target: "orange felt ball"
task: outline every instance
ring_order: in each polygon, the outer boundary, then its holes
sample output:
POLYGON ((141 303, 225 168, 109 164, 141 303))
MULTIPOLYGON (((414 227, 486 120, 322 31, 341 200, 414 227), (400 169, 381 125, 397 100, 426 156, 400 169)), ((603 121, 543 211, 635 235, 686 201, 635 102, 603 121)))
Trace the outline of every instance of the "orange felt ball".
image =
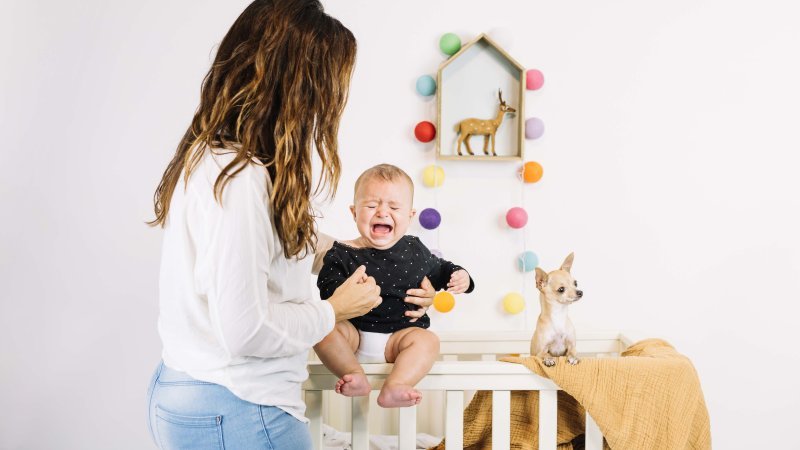
POLYGON ((454 295, 446 291, 442 291, 437 293, 434 297, 433 304, 434 308, 438 311, 444 313, 448 312, 454 308, 455 304, 455 300, 454 295))
POLYGON ((427 121, 422 121, 417 124, 414 131, 416 138, 421 142, 430 142, 435 138, 436 134, 436 128, 431 122, 427 121))
POLYGON ((533 183, 538 182, 542 178, 543 174, 543 168, 540 164, 536 162, 531 161, 524 164, 522 171, 523 181, 526 183, 533 183))

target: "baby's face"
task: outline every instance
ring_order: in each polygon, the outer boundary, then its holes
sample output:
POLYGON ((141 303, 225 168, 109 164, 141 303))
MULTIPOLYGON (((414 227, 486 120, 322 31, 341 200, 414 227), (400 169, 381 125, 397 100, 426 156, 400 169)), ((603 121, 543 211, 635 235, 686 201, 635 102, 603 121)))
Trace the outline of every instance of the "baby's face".
POLYGON ((355 204, 350 207, 359 232, 366 245, 378 249, 388 249, 404 236, 415 213, 412 207, 413 196, 411 188, 405 180, 388 181, 378 178, 372 178, 364 181, 360 184, 354 198, 355 204))

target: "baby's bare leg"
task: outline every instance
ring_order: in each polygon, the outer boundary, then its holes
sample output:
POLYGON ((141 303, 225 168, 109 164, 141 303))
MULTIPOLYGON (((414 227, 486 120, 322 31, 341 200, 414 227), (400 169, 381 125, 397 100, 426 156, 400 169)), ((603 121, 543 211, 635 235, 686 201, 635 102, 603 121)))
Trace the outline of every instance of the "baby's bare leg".
POLYGON ((359 332, 349 321, 341 321, 336 324, 335 329, 320 342, 314 346, 314 350, 325 366, 340 378, 337 382, 335 388, 336 392, 346 396, 362 396, 370 394, 371 387, 365 375, 362 367, 355 357, 355 352, 359 344, 359 332))
POLYGON ((385 354, 387 362, 394 362, 394 368, 386 380, 377 399, 379 405, 387 408, 412 406, 421 402, 422 394, 413 388, 428 372, 439 354, 439 338, 433 333, 425 329, 413 327, 394 332, 387 343, 385 354))

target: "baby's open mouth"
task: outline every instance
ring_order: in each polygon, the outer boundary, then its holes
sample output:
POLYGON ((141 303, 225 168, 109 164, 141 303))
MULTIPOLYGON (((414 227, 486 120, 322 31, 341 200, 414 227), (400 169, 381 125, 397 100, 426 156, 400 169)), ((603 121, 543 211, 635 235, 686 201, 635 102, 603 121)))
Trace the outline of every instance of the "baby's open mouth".
POLYGON ((386 224, 376 224, 372 225, 372 232, 377 235, 390 234, 393 229, 394 228, 390 225, 386 224))

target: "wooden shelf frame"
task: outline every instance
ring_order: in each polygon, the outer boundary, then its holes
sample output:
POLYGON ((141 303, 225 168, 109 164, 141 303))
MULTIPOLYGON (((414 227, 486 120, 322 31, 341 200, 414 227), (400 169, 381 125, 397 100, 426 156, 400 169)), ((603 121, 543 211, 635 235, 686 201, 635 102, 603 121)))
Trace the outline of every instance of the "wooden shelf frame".
POLYGON ((441 64, 437 72, 437 86, 436 151, 437 159, 446 160, 495 161, 519 161, 524 160, 525 122, 525 67, 518 62, 493 40, 484 33, 482 33, 441 64), (475 155, 465 155, 461 156, 447 152, 443 152, 443 136, 449 135, 443 132, 442 118, 443 114, 443 101, 444 85, 447 81, 444 74, 447 69, 462 56, 474 49, 484 45, 497 53, 507 64, 516 79, 515 84, 517 88, 514 97, 507 100, 516 110, 515 126, 513 128, 514 135, 512 140, 517 150, 511 155, 505 154, 494 156, 483 155, 482 147, 476 147, 475 155))

